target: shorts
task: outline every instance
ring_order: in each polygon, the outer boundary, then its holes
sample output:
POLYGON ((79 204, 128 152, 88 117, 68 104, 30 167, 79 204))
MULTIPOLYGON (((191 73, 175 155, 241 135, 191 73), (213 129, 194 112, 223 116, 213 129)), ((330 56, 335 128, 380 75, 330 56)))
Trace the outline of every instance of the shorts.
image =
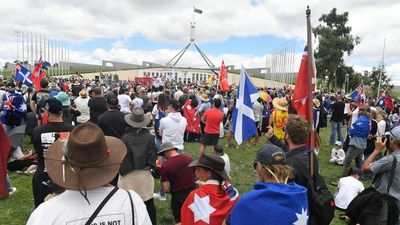
POLYGON ((181 210, 182 206, 190 192, 196 188, 194 187, 192 187, 187 189, 172 193, 171 203, 170 204, 173 215, 176 224, 181 222, 181 210))
POLYGON ((219 133, 215 134, 213 134, 205 133, 202 139, 201 144, 205 146, 214 146, 218 144, 219 137, 220 135, 219 133))

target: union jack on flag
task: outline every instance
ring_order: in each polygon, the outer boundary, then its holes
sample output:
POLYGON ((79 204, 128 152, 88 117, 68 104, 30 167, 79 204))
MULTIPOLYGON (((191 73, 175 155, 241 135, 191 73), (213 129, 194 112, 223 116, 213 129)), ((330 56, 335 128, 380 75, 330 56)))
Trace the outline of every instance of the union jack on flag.
POLYGON ((364 104, 365 102, 365 95, 364 91, 363 84, 361 84, 351 93, 350 98, 351 96, 352 100, 356 100, 359 99, 361 104, 364 104))

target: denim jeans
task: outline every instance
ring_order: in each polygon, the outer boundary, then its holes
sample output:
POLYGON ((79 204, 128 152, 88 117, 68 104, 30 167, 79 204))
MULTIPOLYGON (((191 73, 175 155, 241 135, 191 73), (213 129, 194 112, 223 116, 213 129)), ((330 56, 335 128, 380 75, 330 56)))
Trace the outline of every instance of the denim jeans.
POLYGON ((330 145, 334 145, 336 140, 336 132, 338 136, 338 141, 344 142, 343 141, 342 133, 342 129, 343 123, 341 122, 336 122, 332 121, 331 124, 331 128, 330 141, 330 145))
POLYGON ((343 176, 347 176, 346 171, 347 168, 350 167, 352 161, 355 159, 356 166, 357 168, 361 168, 362 162, 362 158, 364 151, 364 149, 359 149, 351 145, 348 149, 346 153, 345 158, 343 162, 343 176))

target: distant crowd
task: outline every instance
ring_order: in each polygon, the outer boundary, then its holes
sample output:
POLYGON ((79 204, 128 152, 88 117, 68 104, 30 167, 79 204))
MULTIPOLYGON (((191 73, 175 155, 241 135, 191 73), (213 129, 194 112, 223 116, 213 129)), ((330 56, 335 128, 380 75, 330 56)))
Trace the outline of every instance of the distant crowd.
MULTIPOLYGON (((35 208, 27 224, 157 224, 155 200, 165 201, 170 194, 170 208, 175 224, 330 224, 336 210, 341 211, 340 218, 351 224, 376 224, 374 219, 383 217, 383 213, 371 215, 367 212, 375 207, 372 200, 366 196, 362 181, 374 178, 372 190, 392 198, 385 218, 398 224, 400 201, 400 150, 399 104, 391 98, 388 92, 383 92, 380 99, 366 98, 353 100, 344 92, 320 91, 313 93, 313 128, 304 117, 297 115, 291 101, 293 89, 259 88, 259 97, 252 105, 257 134, 240 145, 254 146, 266 139, 268 143, 259 150, 254 157, 253 167, 257 174, 253 190, 243 194, 234 187, 233 183, 238 184, 238 177, 232 176, 230 169, 230 159, 224 149, 241 147, 234 141, 234 115, 238 91, 236 86, 231 86, 229 91, 223 92, 215 85, 168 82, 148 86, 132 81, 120 81, 107 84, 101 80, 90 80, 76 76, 67 79, 57 78, 45 78, 40 81, 40 90, 35 90, 11 79, 0 81, 0 120, 11 141, 11 147, 7 163, 7 171, 32 175, 32 189, 35 208), (330 163, 342 167, 339 182, 330 182, 338 188, 334 196, 330 193, 320 171, 318 154, 324 145, 332 147, 330 163), (34 149, 25 149, 21 138, 14 139, 17 127, 25 126, 22 135, 27 135, 34 149), (184 151, 187 142, 198 142, 200 146, 195 159, 184 151), (330 124, 331 128, 329 143, 322 143, 318 133, 330 124), (308 146, 310 134, 315 136, 316 146, 308 146), (227 140, 225 146, 219 142, 224 136, 227 140), (155 191, 155 182, 160 182, 160 188, 155 191)), ((18 191, 7 176, 6 185, 10 196, 18 191)), ((380 212, 379 206, 375 211, 380 212)))

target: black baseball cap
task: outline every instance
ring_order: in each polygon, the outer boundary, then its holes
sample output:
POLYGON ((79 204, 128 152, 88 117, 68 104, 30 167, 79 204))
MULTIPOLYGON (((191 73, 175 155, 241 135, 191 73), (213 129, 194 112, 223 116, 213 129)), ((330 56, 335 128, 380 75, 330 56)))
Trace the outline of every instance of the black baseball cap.
POLYGON ((280 148, 272 144, 268 144, 262 148, 257 152, 255 162, 260 162, 261 164, 268 165, 278 164, 279 165, 284 165, 286 164, 286 160, 284 151, 280 148))
POLYGON ((118 108, 118 104, 119 102, 117 96, 113 95, 109 95, 108 97, 107 95, 107 103, 109 107, 110 108, 118 108))
POLYGON ((175 109, 175 111, 179 111, 180 107, 180 105, 178 101, 174 99, 172 99, 171 98, 170 103, 169 105, 175 109))
POLYGON ((45 101, 45 105, 44 107, 49 113, 56 114, 61 114, 62 112, 62 105, 61 101, 60 101, 55 98, 50 98, 45 101))

